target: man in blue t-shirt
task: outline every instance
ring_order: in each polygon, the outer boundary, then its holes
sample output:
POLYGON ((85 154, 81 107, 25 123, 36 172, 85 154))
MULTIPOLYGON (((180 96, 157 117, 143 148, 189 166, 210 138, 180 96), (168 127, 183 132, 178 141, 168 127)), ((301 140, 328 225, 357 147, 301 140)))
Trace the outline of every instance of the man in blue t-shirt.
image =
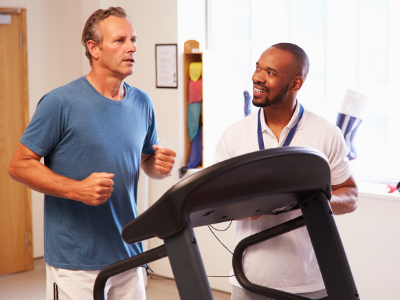
MULTIPOLYGON (((99 9, 90 16, 85 25, 81 39, 92 68, 89 74, 50 92, 43 97, 10 162, 9 171, 11 177, 33 189, 45 193, 45 250, 44 259, 46 263, 47 299, 92 299, 94 281, 99 271, 106 266, 142 252, 142 244, 125 244, 121 237, 122 227, 137 216, 136 201, 138 180, 140 168, 151 178, 161 179, 171 175, 176 154, 173 150, 159 146, 152 100, 146 93, 122 81, 134 71, 136 47, 136 34, 130 18, 123 9, 110 7, 107 11, 99 9), (44 156, 44 165, 39 162, 44 156)), ((142 269, 138 268, 113 277, 106 284, 107 299, 145 299, 142 269)))

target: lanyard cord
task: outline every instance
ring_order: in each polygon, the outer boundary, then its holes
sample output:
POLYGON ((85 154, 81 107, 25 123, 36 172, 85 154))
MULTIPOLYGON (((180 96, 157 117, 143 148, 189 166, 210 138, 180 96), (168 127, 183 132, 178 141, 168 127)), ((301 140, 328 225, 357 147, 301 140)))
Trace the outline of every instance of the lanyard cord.
MULTIPOLYGON (((300 103, 300 109, 299 118, 297 122, 294 127, 290 130, 288 135, 283 145, 283 147, 285 147, 289 146, 293 138, 294 134, 301 119, 303 115, 304 109, 302 105, 300 103)), ((258 129, 257 127, 258 139, 259 149, 262 150, 266 149, 265 148, 263 139, 262 135, 261 124, 261 119, 260 115, 261 115, 262 108, 260 108, 258 116, 258 129)))

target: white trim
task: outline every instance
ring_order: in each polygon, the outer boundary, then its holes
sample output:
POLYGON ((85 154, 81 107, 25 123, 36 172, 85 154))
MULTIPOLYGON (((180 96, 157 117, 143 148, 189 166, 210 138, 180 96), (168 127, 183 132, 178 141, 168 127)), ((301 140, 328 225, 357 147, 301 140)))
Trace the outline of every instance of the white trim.
MULTIPOLYGON (((360 192, 359 193, 358 198, 367 198, 372 200, 383 201, 390 201, 399 202, 400 204, 400 196, 398 192, 397 195, 391 194, 386 194, 388 195, 383 194, 360 192)), ((362 204, 363 203, 359 204, 362 205, 362 204)))
POLYGON ((205 22, 206 26, 206 50, 212 50, 212 42, 213 38, 212 29, 212 5, 211 0, 206 0, 205 6, 206 12, 205 14, 206 18, 205 22))
POLYGON ((362 181, 357 181, 358 188, 359 192, 359 198, 366 198, 380 201, 384 200, 385 201, 393 201, 400 202, 400 192, 396 191, 392 193, 387 193, 386 188, 387 184, 381 184, 362 181))

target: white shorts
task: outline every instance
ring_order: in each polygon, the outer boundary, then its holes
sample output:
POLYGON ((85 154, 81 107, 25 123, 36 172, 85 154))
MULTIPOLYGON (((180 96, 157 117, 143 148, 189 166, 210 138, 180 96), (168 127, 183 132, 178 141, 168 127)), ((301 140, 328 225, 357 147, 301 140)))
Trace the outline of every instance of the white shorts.
MULTIPOLYGON (((93 300, 93 288, 96 277, 100 271, 98 270, 91 271, 79 270, 71 270, 55 268, 46 264, 46 300, 93 300)), ((107 282, 105 288, 105 300, 144 300, 146 299, 142 268, 140 267, 122 273, 112 277, 107 282)))

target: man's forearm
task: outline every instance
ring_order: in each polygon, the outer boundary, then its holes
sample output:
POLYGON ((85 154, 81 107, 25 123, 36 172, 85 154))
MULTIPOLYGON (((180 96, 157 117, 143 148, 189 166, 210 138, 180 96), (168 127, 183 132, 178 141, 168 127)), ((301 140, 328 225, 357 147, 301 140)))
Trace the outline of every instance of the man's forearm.
POLYGON ((335 215, 340 215, 353 212, 357 207, 358 205, 358 191, 356 187, 343 187, 332 191, 332 197, 330 201, 330 203, 332 210, 335 215))
POLYGON ((73 180, 55 173, 41 163, 38 159, 32 158, 33 159, 12 160, 9 166, 9 175, 15 180, 39 192, 52 196, 79 201, 92 206, 97 206, 106 202, 111 196, 114 183, 112 179, 115 174, 100 172, 102 173, 93 173, 82 181, 73 180))
POLYGON ((70 199, 74 198, 73 194, 74 186, 77 182, 77 181, 56 174, 37 160, 32 158, 33 159, 26 159, 11 162, 8 169, 10 177, 34 190, 45 194, 62 198, 70 199))

